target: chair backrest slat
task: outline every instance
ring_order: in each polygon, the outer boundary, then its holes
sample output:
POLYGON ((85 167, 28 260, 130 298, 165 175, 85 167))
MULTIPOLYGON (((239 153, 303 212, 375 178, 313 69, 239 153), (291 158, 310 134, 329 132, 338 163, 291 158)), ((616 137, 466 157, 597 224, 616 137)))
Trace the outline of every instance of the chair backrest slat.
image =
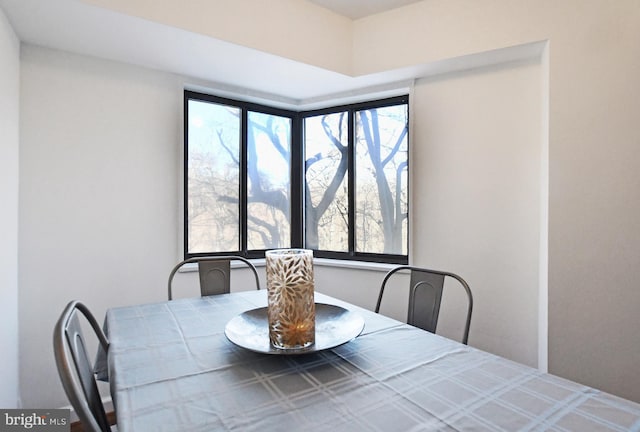
POLYGON ((207 261, 203 260, 198 262, 198 268, 200 284, 201 295, 204 296, 230 293, 231 284, 230 283, 230 260, 225 260, 207 261))
POLYGON ((444 276, 426 272, 412 271, 410 279, 409 310, 408 308, 407 322, 410 324, 428 331, 434 333, 436 332, 444 284, 444 276))

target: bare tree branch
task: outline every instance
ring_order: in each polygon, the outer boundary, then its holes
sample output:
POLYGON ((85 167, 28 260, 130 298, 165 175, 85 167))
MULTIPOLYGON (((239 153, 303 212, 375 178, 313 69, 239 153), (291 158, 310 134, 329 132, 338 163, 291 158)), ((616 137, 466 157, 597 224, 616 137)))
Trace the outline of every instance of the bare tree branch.
POLYGON ((236 163, 239 167, 239 161, 235 153, 226 145, 222 135, 222 131, 217 129, 216 134, 217 134, 220 145, 224 148, 229 155, 235 164, 236 163))

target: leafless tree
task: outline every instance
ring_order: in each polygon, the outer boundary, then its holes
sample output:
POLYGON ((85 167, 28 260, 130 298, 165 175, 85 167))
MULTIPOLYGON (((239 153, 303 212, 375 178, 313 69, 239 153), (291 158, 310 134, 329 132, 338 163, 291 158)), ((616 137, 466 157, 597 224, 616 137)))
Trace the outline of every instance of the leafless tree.
POLYGON ((376 182, 382 231, 384 240, 384 253, 397 253, 403 249, 403 238, 402 231, 404 222, 408 216, 405 205, 403 205, 402 180, 403 173, 407 167, 406 157, 399 163, 393 163, 406 138, 408 128, 406 123, 390 146, 382 141, 378 110, 359 111, 359 117, 364 141, 373 169, 373 176, 376 182), (392 182, 387 176, 388 172, 395 177, 392 182), (389 165, 394 166, 394 170, 386 170, 389 165), (395 189, 392 193, 390 185, 394 185, 395 189))
MULTIPOLYGON (((359 120, 358 133, 359 140, 365 147, 375 185, 365 188, 370 191, 357 198, 357 207, 361 217, 377 225, 378 229, 369 229, 361 234, 373 236, 368 243, 384 245, 381 251, 385 253, 397 253, 403 249, 403 224, 407 217, 402 178, 407 166, 405 158, 396 158, 406 139, 407 125, 394 135, 394 143, 382 142, 389 137, 389 133, 382 134, 378 110, 358 111, 359 120), (370 202, 366 209, 363 202, 370 202)), ((306 155, 304 173, 307 177, 317 163, 328 162, 332 170, 317 170, 322 176, 313 189, 305 182, 305 203, 306 247, 316 249, 320 246, 320 232, 331 232, 334 226, 347 227, 348 209, 346 203, 336 203, 336 197, 346 189, 345 179, 348 168, 347 126, 348 114, 344 112, 332 120, 329 115, 324 115, 321 120, 322 129, 334 152, 306 155)), ((248 148, 247 170, 248 204, 251 210, 247 216, 250 233, 266 248, 282 247, 282 221, 288 221, 290 213, 290 188, 283 190, 271 186, 269 176, 260 170, 258 144, 258 135, 265 137, 288 168, 290 159, 289 142, 283 142, 283 134, 279 134, 272 116, 266 116, 266 123, 250 121, 247 140, 248 148)), ((223 232, 222 225, 229 223, 237 225, 237 214, 222 214, 216 207, 215 202, 237 203, 239 198, 232 179, 227 178, 221 173, 203 171, 205 163, 199 163, 199 171, 190 181, 190 218, 203 218, 207 213, 216 215, 216 226, 223 232)), ((228 154, 236 168, 240 166, 236 150, 231 143, 227 143, 221 131, 216 131, 217 144, 228 154)))
MULTIPOLYGON (((337 151, 338 161, 335 165, 335 170, 332 175, 328 172, 329 178, 324 188, 320 191, 321 197, 316 205, 313 204, 312 193, 309 182, 305 182, 306 234, 305 239, 307 248, 314 249, 319 249, 319 229, 322 218, 335 200, 338 190, 343 183, 348 167, 348 146, 343 144, 344 138, 342 135, 347 129, 346 125, 347 119, 346 113, 342 112, 339 116, 335 130, 331 126, 329 122, 329 115, 324 115, 322 119, 322 126, 325 133, 331 144, 337 151)), ((319 153, 306 158, 305 163, 305 177, 313 165, 323 160, 324 156, 319 153)), ((348 218, 347 212, 348 208, 338 209, 337 210, 343 219, 348 218)))

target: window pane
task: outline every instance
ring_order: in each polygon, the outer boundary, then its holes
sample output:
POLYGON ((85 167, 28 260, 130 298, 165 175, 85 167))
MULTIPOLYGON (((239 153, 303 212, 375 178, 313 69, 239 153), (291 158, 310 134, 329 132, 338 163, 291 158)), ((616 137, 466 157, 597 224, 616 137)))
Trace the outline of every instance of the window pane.
POLYGON ((394 106, 360 111, 356 112, 356 154, 355 158, 356 202, 356 252, 395 254, 407 254, 407 180, 408 143, 407 136, 408 112, 407 105, 394 106))
POLYGON ((291 119, 262 113, 248 112, 247 159, 248 209, 247 219, 248 235, 248 249, 260 249, 283 248, 291 246, 290 222, 291 192, 290 184, 291 142, 291 119))
POLYGON ((347 184, 348 132, 348 112, 335 113, 306 118, 304 126, 305 158, 305 208, 305 247, 317 250, 348 252, 348 188, 347 184))
POLYGON ((240 250, 239 196, 240 184, 240 167, 239 163, 240 145, 240 112, 238 108, 200 101, 188 100, 188 196, 187 200, 188 236, 188 253, 236 251, 240 250))

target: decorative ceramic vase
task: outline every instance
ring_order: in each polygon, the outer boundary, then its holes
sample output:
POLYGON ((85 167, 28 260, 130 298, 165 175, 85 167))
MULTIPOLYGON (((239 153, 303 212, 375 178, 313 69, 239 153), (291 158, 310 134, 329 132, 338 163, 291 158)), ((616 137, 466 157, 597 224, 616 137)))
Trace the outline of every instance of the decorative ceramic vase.
POLYGON ((297 349, 307 347, 315 343, 315 316, 313 254, 311 250, 299 249, 280 249, 266 251, 266 268, 268 299, 268 317, 270 342, 274 347, 282 349, 297 349))

